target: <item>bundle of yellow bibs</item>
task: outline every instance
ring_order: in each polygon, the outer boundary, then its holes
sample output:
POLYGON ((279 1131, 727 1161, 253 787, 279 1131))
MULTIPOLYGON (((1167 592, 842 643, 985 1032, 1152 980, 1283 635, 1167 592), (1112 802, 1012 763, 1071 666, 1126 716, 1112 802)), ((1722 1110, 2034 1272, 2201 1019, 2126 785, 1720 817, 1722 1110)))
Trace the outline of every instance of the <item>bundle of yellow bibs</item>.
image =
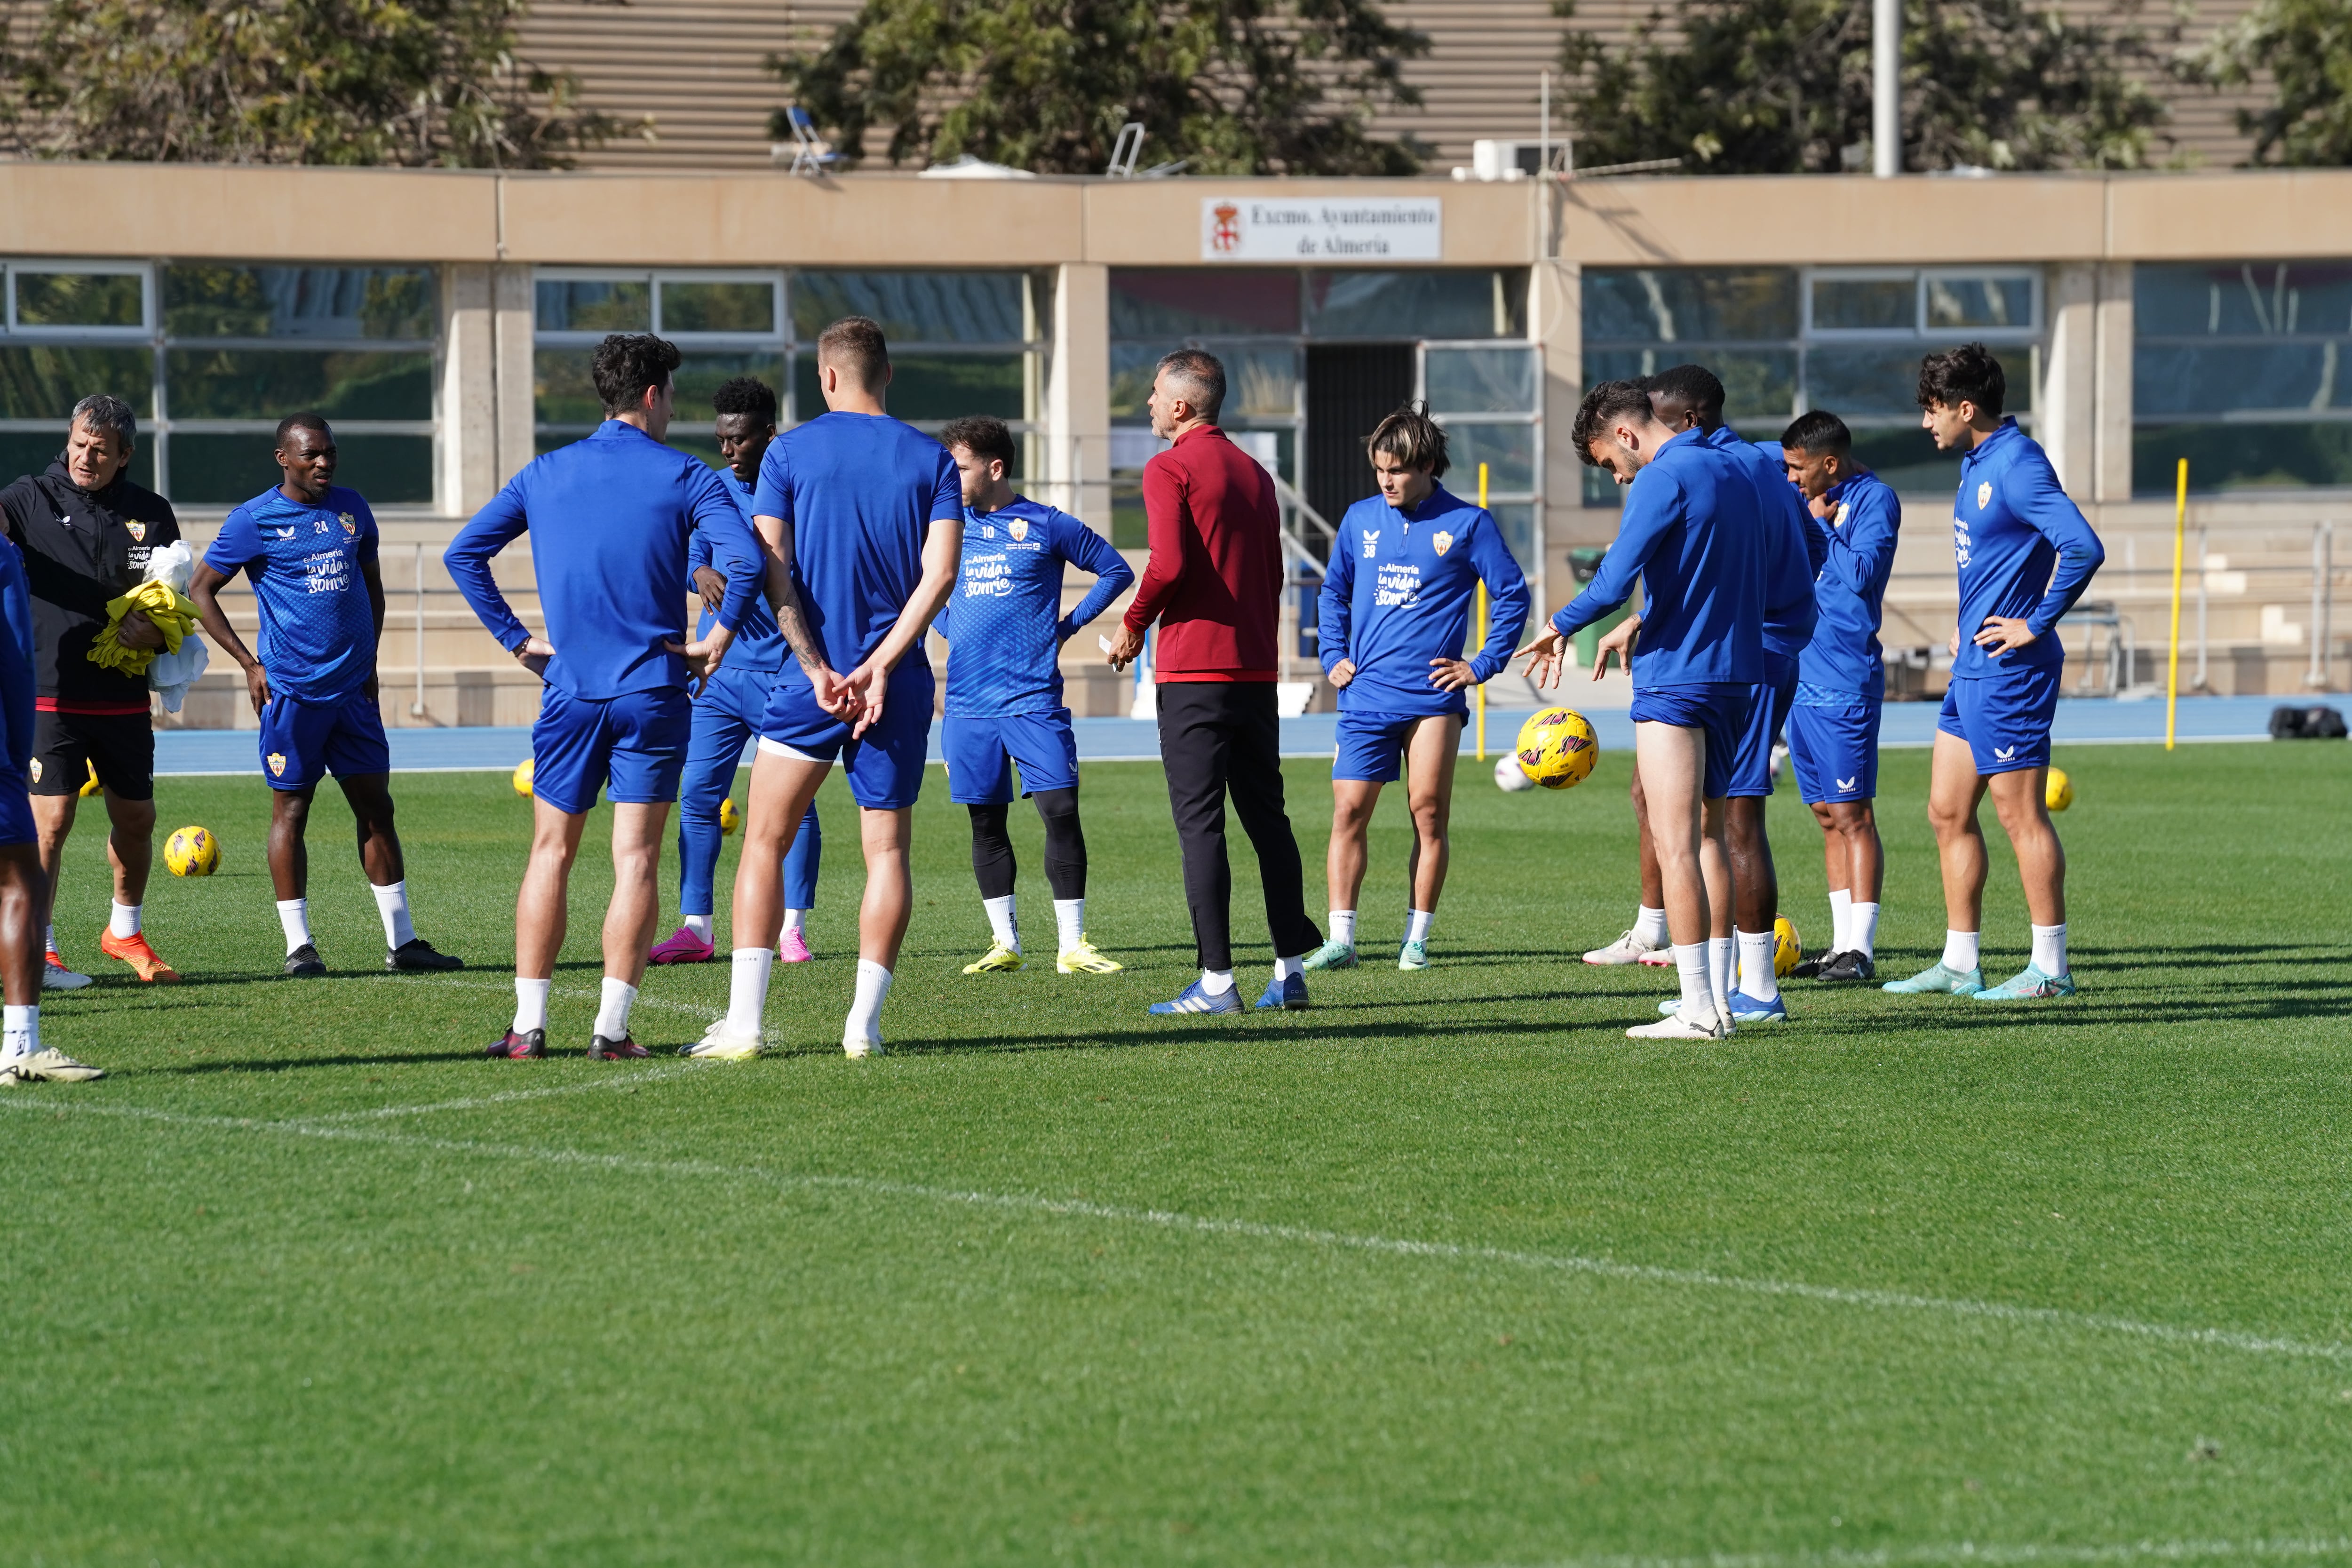
POLYGON ((120 640, 119 630, 125 615, 133 608, 141 609, 163 635, 166 652, 177 653, 184 640, 198 627, 197 606, 166 582, 146 581, 108 603, 108 623, 94 638, 87 656, 92 663, 136 676, 145 674, 160 650, 127 648, 120 640))

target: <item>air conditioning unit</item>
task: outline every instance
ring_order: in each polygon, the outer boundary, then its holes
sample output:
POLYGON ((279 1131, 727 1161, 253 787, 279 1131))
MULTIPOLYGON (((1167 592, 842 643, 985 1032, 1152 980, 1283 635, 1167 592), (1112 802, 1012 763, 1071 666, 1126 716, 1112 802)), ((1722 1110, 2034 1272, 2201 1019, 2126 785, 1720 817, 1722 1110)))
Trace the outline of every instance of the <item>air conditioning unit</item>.
POLYGON ((1542 169, 1543 143, 1499 140, 1478 140, 1473 142, 1473 161, 1469 166, 1456 166, 1451 171, 1454 180, 1489 182, 1518 180, 1533 176, 1542 169))

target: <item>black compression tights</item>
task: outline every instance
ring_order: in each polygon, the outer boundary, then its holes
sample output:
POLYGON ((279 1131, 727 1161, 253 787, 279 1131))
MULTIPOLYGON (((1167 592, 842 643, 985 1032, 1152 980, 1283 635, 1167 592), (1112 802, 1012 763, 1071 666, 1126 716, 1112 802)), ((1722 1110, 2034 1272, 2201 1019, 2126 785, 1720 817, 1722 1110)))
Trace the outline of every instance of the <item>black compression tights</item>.
MULTIPOLYGON (((1086 846, 1078 816, 1075 788, 1040 792, 1033 796, 1045 826, 1045 871, 1055 900, 1085 898, 1087 865, 1086 846)), ((1006 897, 1014 892, 1017 868, 1008 830, 1008 805, 971 805, 972 865, 982 899, 1006 897)))

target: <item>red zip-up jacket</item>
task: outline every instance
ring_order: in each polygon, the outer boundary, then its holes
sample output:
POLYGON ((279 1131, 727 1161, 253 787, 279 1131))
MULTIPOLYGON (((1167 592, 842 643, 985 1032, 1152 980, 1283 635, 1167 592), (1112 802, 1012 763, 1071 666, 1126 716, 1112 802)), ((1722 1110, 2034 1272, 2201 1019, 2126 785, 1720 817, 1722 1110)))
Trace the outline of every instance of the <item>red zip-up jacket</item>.
POLYGON ((1151 652, 1156 681, 1273 682, 1277 679, 1279 603, 1283 577, 1278 501, 1268 472, 1213 425, 1189 430, 1145 466, 1140 484, 1147 514, 1150 556, 1123 624, 1139 635, 1156 617, 1161 629, 1151 652))

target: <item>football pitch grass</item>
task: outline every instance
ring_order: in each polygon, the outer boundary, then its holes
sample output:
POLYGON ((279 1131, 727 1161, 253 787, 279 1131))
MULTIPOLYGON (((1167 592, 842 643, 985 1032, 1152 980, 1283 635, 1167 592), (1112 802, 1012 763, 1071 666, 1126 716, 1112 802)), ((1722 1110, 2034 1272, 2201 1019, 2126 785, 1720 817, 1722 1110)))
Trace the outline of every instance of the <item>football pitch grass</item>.
MULTIPOLYGON (((390 976, 340 801, 323 793, 313 827, 313 922, 331 978, 280 979, 258 780, 163 780, 161 826, 204 823, 226 846, 212 879, 155 879, 148 928, 189 984, 144 989, 94 951, 106 890, 94 813, 73 841, 58 930, 100 985, 45 1000, 44 1040, 110 1068, 105 1082, 6 1090, 0 1125, 12 1194, 0 1256, 0 1563, 1570 1564, 2331 1560, 2352 1557, 2352 796, 2344 745, 2067 751, 2074 1000, 2020 1007, 1793 985, 1794 1024, 1704 1047, 1628 1042, 1672 976, 1575 962, 1625 925, 1634 896, 1624 754, 1572 793, 1503 795, 1465 762, 1432 971, 1401 974, 1402 801, 1382 803, 1359 972, 1316 977, 1308 1013, 1147 1019, 1192 973, 1189 932, 1160 771, 1139 763, 1086 768, 1092 936, 1131 968, 1113 978, 960 974, 985 945, 962 816, 933 773, 918 814, 916 917, 886 1016, 887 1060, 841 1058, 860 868, 841 781, 820 797, 829 835, 810 966, 778 967, 769 1016, 784 1048, 753 1064, 589 1063, 605 816, 591 820, 545 1062, 481 1060, 509 1012, 512 912, 529 815, 500 775, 395 779, 421 931, 476 966, 459 977, 390 976)), ((1932 962, 1944 925, 1923 804, 1927 753, 1885 756, 1885 975, 1932 962)), ((651 973, 636 1037, 675 1047, 724 1006, 725 963, 651 973)), ((1826 921, 1817 836, 1786 790, 1773 805, 1785 908, 1818 946, 1826 921)), ((2022 966, 2027 922, 1990 812, 1988 977, 2022 966)), ((1319 911, 1328 766, 1290 763, 1291 805, 1319 911)), ((1015 810, 1027 931, 1052 946, 1036 817, 1015 810)), ((1253 861, 1234 835, 1245 995, 1266 976, 1253 861)))

